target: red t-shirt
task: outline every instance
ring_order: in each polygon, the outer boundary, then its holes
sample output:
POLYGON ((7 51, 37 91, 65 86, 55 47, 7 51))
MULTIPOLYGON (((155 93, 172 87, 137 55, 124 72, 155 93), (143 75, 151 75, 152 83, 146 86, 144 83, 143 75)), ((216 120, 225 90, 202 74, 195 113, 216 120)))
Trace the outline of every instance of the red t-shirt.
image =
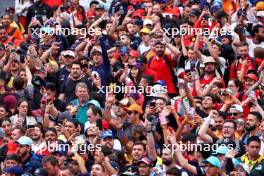
POLYGON ((153 78, 153 82, 154 82, 158 81, 157 77, 157 73, 154 71, 150 69, 146 69, 143 73, 143 75, 146 75, 154 77, 153 78))
MULTIPOLYGON (((210 84, 210 82, 212 82, 215 77, 215 75, 212 75, 208 78, 210 79, 205 79, 204 76, 200 79, 200 85, 202 89, 206 86, 204 85, 210 84)), ((196 86, 194 85, 192 93, 193 96, 197 96, 196 86)))
MULTIPOLYGON (((149 70, 150 69, 156 72, 157 76, 157 80, 164 80, 167 86, 168 93, 176 93, 175 87, 174 86, 174 82, 173 82, 171 73, 169 67, 166 62, 164 58, 162 58, 158 60, 156 58, 156 54, 155 54, 149 66, 149 70)), ((176 62, 173 60, 172 59, 171 55, 168 55, 168 59, 170 62, 172 68, 174 68, 174 66, 176 62)))
MULTIPOLYGON (((232 64, 230 70, 230 79, 237 78, 237 72, 241 70, 242 66, 242 64, 240 61, 237 65, 236 74, 235 72, 235 68, 236 62, 235 62, 233 63, 232 64)), ((249 69, 250 70, 255 70, 258 68, 255 68, 253 61, 248 56, 247 61, 248 59, 250 64, 248 65, 246 65, 244 73, 244 77, 245 76, 249 69)), ((262 59, 256 58, 256 63, 259 67, 260 63, 261 65, 262 59)))

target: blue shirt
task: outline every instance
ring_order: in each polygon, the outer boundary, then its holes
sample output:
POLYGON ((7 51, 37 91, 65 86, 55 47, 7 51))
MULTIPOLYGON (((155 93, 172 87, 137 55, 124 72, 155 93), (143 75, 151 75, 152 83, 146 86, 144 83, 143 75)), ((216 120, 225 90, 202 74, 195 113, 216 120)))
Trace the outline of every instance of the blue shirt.
POLYGON ((78 99, 74 99, 76 100, 71 101, 71 103, 73 106, 77 106, 78 104, 78 108, 76 117, 78 121, 82 124, 84 124, 88 121, 87 116, 87 111, 89 107, 89 100, 87 100, 85 104, 83 106, 80 104, 78 99))

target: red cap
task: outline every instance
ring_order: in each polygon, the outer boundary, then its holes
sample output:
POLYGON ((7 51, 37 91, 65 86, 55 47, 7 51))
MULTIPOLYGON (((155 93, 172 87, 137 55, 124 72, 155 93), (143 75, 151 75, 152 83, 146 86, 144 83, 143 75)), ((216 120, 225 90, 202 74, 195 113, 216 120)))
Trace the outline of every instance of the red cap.
POLYGON ((94 11, 92 10, 88 10, 87 12, 87 16, 88 18, 95 17, 94 11))
POLYGON ((185 74, 184 70, 183 72, 179 73, 178 78, 183 79, 185 75, 185 74))
POLYGON ((253 80, 258 81, 258 77, 254 74, 251 73, 247 74, 245 77, 244 75, 244 79, 248 78, 253 80))
POLYGON ((171 13, 176 16, 179 16, 180 14, 180 9, 178 8, 173 8, 172 10, 171 8, 171 13))
POLYGON ((109 127, 108 122, 104 119, 102 119, 102 125, 103 129, 109 129, 109 127))
POLYGON ((138 9, 133 13, 132 18, 137 17, 138 17, 142 18, 144 11, 143 9, 138 9))
POLYGON ((15 154, 16 153, 17 145, 15 142, 9 142, 7 146, 8 148, 7 156, 8 155, 15 154))
POLYGON ((139 55, 138 51, 134 50, 131 50, 129 53, 129 55, 137 58, 139 57, 139 55))

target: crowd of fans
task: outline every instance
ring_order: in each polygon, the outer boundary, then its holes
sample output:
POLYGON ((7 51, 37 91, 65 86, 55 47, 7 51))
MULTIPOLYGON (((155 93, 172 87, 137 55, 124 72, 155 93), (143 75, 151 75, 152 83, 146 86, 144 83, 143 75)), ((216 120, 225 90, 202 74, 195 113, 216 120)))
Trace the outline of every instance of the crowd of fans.
POLYGON ((19 176, 107 176, 120 175, 159 176, 186 176, 190 175, 205 176, 264 176, 264 170, 264 2, 255 0, 131 0, 95 0, 91 1, 77 0, 18 0, 16 8, 10 7, 1 13, 0 25, 0 170, 2 175, 19 176))

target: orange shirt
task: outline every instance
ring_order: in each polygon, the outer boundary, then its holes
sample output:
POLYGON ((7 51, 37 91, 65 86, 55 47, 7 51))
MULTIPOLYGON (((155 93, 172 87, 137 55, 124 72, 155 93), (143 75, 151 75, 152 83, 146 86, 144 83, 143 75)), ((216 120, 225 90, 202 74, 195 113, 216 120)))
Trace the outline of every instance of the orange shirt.
POLYGON ((23 41, 21 40, 23 40, 23 36, 19 29, 9 26, 7 29, 8 34, 13 36, 10 37, 13 37, 15 39, 23 41), (15 30, 13 33, 14 28, 15 30), (10 34, 11 33, 13 34, 10 34))
POLYGON ((6 46, 10 43, 12 43, 12 45, 16 48, 21 44, 23 40, 18 40, 16 39, 12 40, 13 38, 12 37, 8 37, 8 39, 2 43, 6 46))

